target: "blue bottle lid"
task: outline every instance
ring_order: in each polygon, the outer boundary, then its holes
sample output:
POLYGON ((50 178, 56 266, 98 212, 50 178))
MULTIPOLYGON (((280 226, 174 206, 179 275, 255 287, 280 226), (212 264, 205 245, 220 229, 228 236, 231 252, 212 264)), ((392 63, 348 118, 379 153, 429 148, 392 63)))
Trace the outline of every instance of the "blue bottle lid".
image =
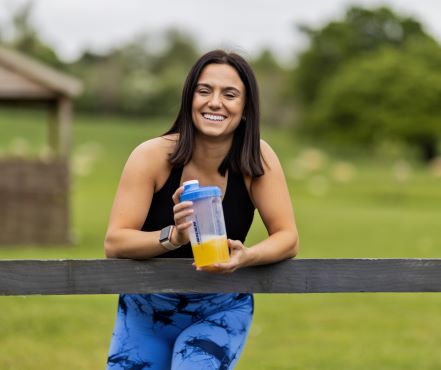
POLYGON ((216 186, 212 186, 200 187, 198 180, 190 180, 183 183, 184 188, 184 192, 180 196, 180 201, 192 201, 210 197, 221 197, 221 189, 216 186))

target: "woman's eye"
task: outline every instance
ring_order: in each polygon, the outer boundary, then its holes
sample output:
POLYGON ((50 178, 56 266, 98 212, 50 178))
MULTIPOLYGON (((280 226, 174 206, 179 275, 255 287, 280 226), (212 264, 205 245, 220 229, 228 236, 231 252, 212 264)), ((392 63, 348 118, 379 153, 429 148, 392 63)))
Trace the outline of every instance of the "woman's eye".
POLYGON ((236 96, 234 94, 230 93, 229 94, 225 94, 225 96, 229 99, 234 99, 236 96))
POLYGON ((198 90, 198 93, 202 95, 206 95, 209 94, 209 91, 205 89, 202 89, 198 90))

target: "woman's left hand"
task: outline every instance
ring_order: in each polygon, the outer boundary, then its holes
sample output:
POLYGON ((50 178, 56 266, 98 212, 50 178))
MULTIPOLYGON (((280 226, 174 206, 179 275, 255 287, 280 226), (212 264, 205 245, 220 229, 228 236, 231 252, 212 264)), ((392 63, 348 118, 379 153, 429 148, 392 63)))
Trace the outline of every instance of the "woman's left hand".
POLYGON ((228 244, 230 251, 230 261, 223 263, 218 263, 206 266, 196 268, 197 271, 203 271, 219 273, 229 273, 233 272, 239 268, 244 266, 247 260, 247 248, 243 245, 241 241, 228 239, 228 244))

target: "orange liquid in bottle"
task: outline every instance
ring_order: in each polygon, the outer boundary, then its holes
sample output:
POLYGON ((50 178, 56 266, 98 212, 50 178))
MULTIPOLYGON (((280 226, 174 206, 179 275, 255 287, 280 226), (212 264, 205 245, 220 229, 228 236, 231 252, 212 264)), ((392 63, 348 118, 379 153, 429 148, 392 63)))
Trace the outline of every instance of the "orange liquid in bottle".
POLYGON ((219 239, 211 239, 200 244, 193 246, 192 247, 193 254, 197 268, 198 267, 210 265, 216 263, 227 262, 229 259, 229 252, 228 243, 226 239, 219 239))

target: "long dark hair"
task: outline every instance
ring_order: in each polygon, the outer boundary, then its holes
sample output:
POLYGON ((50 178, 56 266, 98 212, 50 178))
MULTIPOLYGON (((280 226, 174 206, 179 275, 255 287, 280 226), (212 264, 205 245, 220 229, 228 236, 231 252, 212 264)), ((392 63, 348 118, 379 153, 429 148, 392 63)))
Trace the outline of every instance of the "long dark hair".
POLYGON ((187 77, 183 88, 180 109, 174 124, 164 135, 178 133, 179 137, 175 150, 170 155, 169 160, 172 165, 178 167, 183 166, 189 162, 192 156, 194 145, 194 126, 192 118, 192 102, 195 89, 200 76, 204 68, 210 64, 227 64, 233 67, 237 72, 245 87, 245 101, 243 117, 235 131, 231 148, 218 169, 219 173, 224 176, 228 168, 234 171, 248 176, 257 177, 264 174, 260 149, 260 116, 258 87, 254 73, 248 63, 239 55, 235 53, 229 53, 222 50, 215 50, 207 53, 198 59, 191 69, 187 77))

